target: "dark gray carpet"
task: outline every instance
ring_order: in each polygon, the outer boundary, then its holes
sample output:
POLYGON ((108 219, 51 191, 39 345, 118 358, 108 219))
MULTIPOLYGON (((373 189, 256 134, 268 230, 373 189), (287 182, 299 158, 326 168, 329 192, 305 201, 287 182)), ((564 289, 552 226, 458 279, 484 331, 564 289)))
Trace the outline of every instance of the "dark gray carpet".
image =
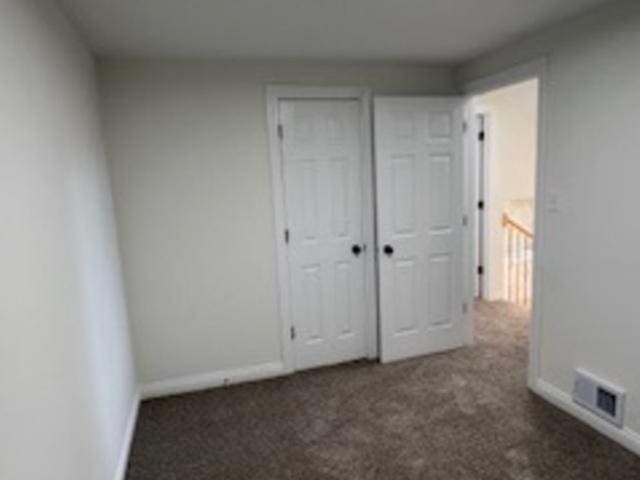
POLYGON ((145 402, 142 407, 130 459, 128 480, 247 480, 251 479, 342 480, 481 480, 485 479, 542 480, 640 480, 640 459, 529 393, 526 387, 527 343, 526 312, 504 304, 481 304, 477 306, 478 344, 470 348, 390 365, 359 363, 297 374, 291 377, 145 402))

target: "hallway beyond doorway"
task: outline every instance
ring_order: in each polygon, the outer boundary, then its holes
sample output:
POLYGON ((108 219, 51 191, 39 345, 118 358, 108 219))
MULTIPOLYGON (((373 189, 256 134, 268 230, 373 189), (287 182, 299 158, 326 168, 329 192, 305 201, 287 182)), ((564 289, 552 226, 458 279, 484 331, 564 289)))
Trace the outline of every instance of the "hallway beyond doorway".
POLYGON ((531 306, 533 293, 533 251, 535 224, 536 177, 538 154, 538 128, 539 80, 535 78, 494 89, 476 96, 472 99, 472 109, 477 125, 478 134, 476 159, 477 177, 476 185, 478 202, 477 225, 477 260, 478 270, 476 291, 479 298, 491 301, 504 300, 524 306, 531 306))

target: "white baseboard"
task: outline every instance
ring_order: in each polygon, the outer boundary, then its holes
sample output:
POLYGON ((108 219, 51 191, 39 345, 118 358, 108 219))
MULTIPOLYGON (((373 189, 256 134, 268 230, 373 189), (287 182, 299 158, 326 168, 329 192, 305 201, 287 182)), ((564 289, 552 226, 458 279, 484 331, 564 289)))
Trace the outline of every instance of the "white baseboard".
POLYGON ((126 476, 129 457, 131 447, 135 431, 141 398, 139 392, 135 394, 126 426, 124 439, 114 478, 114 480, 124 480, 126 476))
POLYGON ((532 391, 550 403, 581 421, 636 454, 640 456, 640 434, 626 427, 622 428, 618 428, 612 424, 584 409, 575 403, 570 395, 547 382, 538 378, 531 386, 532 391))
POLYGON ((215 371, 207 373, 186 376, 151 382, 141 386, 141 393, 142 399, 147 399, 202 390, 240 383, 255 381, 280 376, 288 373, 282 362, 274 362, 234 369, 215 371))

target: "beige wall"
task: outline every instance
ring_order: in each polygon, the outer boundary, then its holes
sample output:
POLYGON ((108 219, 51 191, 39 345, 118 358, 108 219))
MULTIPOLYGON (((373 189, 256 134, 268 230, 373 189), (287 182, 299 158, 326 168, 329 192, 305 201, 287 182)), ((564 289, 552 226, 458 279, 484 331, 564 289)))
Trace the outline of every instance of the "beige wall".
POLYGON ((272 83, 319 85, 367 85, 379 94, 439 94, 453 91, 450 69, 387 64, 217 63, 202 61, 104 61, 100 65, 106 132, 113 174, 115 195, 131 319, 133 325, 140 378, 144 383, 280 362, 280 334, 276 269, 276 252, 266 120, 265 85, 272 83))
POLYGON ((569 408, 575 368, 581 367, 626 389, 629 393, 625 431, 609 430, 610 434, 623 438, 640 451, 640 411, 640 378, 638 374, 640 327, 640 307, 637 300, 640 263, 640 224, 637 220, 637 206, 640 202, 640 139, 638 135, 640 68, 640 5, 637 1, 609 2, 606 7, 552 30, 527 39, 509 48, 495 52, 464 67, 458 74, 462 82, 504 69, 544 52, 548 60, 548 78, 543 87, 543 108, 541 112, 546 144, 541 154, 543 209, 537 229, 537 237, 542 243, 542 254, 537 258, 542 272, 539 308, 540 330, 540 379, 569 408))
POLYGON ((515 202, 533 204, 535 189, 535 166, 537 154, 537 134, 538 84, 537 80, 530 80, 481 95, 474 99, 474 112, 486 114, 488 120, 487 137, 487 154, 485 170, 486 180, 486 245, 485 254, 487 287, 485 292, 488 300, 505 299, 504 264, 505 238, 502 226, 502 214, 507 212, 513 215, 526 226, 532 227, 532 211, 526 208, 514 208, 515 202))
POLYGON ((124 300, 107 165, 103 150, 93 60, 50 1, 4 0, 0 2, 0 274, 0 478, 8 480, 114 480, 126 441, 127 423, 135 399, 136 387, 124 300))

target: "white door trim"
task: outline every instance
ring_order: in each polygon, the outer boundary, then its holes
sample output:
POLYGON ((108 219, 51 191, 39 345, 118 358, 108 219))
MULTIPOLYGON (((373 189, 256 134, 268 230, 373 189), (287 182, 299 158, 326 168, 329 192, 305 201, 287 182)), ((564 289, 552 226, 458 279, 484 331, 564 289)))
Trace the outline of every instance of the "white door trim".
MULTIPOLYGON (((482 251, 478 253, 474 242, 474 257, 481 261, 478 264, 483 266, 482 284, 483 288, 483 299, 491 298, 490 292, 495 289, 492 281, 493 273, 490 251, 490 231, 488 219, 494 206, 488 193, 494 188, 490 183, 492 170, 491 159, 491 142, 492 138, 491 123, 491 111, 474 106, 470 112, 472 125, 470 129, 470 139, 474 141, 473 149, 470 153, 472 157, 472 162, 469 167, 475 187, 482 185, 484 208, 480 215, 473 215, 472 223, 474 230, 473 236, 480 235, 482 251), (476 148, 480 131, 477 120, 479 116, 483 117, 484 140, 481 148, 476 148), (481 214, 483 221, 482 229, 477 223, 478 218, 481 214), (483 155, 482 161, 478 158, 479 154, 483 155), (476 119, 472 118, 475 113, 476 119)), ((474 188, 473 195, 478 198, 477 192, 478 188, 474 188)), ((476 206, 474 202, 472 213, 476 213, 476 206)))
MULTIPOLYGON (((544 204, 545 200, 544 175, 545 165, 548 154, 547 145, 548 134, 546 128, 546 114, 549 102, 548 91, 548 61, 545 56, 486 77, 469 82, 463 86, 463 91, 469 98, 502 87, 532 79, 538 79, 539 84, 538 133, 538 149, 536 163, 535 207, 535 220, 536 238, 534 244, 534 253, 532 309, 530 332, 528 383, 530 389, 535 390, 538 380, 540 369, 540 344, 541 316, 543 271, 542 264, 546 257, 544 248, 545 228, 545 215, 544 204)), ((475 159, 471 142, 475 142, 476 136, 467 134, 466 160, 468 172, 473 172, 472 163, 475 159)), ((474 205, 470 202, 468 206, 469 212, 473 212, 474 205)), ((469 116, 471 110, 467 109, 467 123, 471 124, 469 116)), ((475 232, 475 225, 466 232, 475 232)), ((470 280, 474 272, 468 269, 470 280)), ((468 296, 468 301, 473 302, 473 296, 468 296)), ((470 183, 467 190, 471 189, 474 183, 470 183)), ((475 178, 471 176, 470 181, 474 182, 475 178)), ((472 289, 468 291, 472 294, 472 289)), ((467 282, 472 285, 471 281, 467 282)))
POLYGON ((469 142, 472 149, 468 154, 473 159, 469 163, 469 178, 472 198, 473 208, 470 212, 471 216, 470 225, 473 229, 471 233, 473 242, 472 247, 472 259, 476 267, 482 266, 484 270, 483 276, 474 271, 474 282, 477 282, 477 289, 474 283, 473 287, 479 298, 486 298, 490 285, 490 266, 488 260, 488 242, 487 213, 490 208, 487 192, 490 191, 488 183, 489 175, 487 133, 490 129, 490 112, 471 104, 467 106, 467 126, 466 130, 471 139, 476 139, 475 142, 469 142), (480 145, 479 135, 481 131, 485 132, 484 139, 480 145), (480 201, 484 203, 482 211, 476 203, 480 201), (480 119, 482 119, 482 129, 480 125, 480 119))
POLYGON ((376 287, 373 182, 373 162, 371 142, 371 93, 367 87, 330 87, 271 85, 266 87, 267 119, 272 185, 277 257, 281 335, 281 355, 285 374, 295 371, 291 331, 292 323, 289 284, 289 263, 287 257, 285 205, 282 163, 283 159, 278 129, 279 117, 278 105, 281 100, 311 99, 358 100, 361 105, 361 118, 360 122, 363 175, 363 232, 367 248, 364 253, 365 259, 366 321, 365 328, 367 357, 373 359, 378 357, 378 321, 376 287))

